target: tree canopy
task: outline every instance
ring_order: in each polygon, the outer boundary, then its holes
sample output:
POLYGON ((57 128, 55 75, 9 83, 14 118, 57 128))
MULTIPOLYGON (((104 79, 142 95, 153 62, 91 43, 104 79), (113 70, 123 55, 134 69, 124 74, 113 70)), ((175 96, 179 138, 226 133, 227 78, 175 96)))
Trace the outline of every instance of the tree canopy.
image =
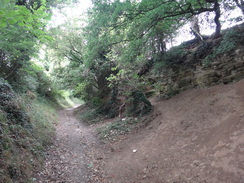
POLYGON ((51 17, 51 9, 53 6, 57 7, 61 3, 66 3, 69 1, 63 0, 52 1, 38 0, 33 0, 29 1, 25 0, 4 0, 0 2, 0 65, 0 77, 10 82, 13 86, 21 88, 25 91, 29 89, 33 90, 34 92, 39 88, 40 90, 47 91, 50 86, 48 77, 44 73, 44 68, 42 68, 31 61, 34 58, 38 58, 39 51, 42 45, 49 42, 52 38, 49 34, 46 29, 47 24, 51 17), (45 82, 46 86, 40 84, 45 82))
MULTIPOLYGON (((45 68, 41 68, 44 72, 46 69, 58 84, 60 89, 65 88, 71 90, 73 94, 80 97, 89 102, 103 105, 108 102, 113 94, 131 91, 140 90, 142 86, 143 74, 146 69, 141 68, 150 67, 156 62, 165 62, 165 54, 168 50, 168 45, 178 34, 182 26, 197 19, 203 15, 205 16, 194 22, 199 34, 201 34, 199 21, 204 21, 212 27, 214 23, 215 31, 214 37, 220 37, 221 33, 222 21, 221 17, 226 13, 239 9, 243 12, 243 1, 231 0, 226 1, 220 0, 125 0, 94 0, 91 7, 82 18, 78 17, 66 23, 55 28, 46 29, 47 23, 50 20, 52 7, 62 7, 64 3, 71 3, 76 1, 68 0, 57 0, 53 1, 45 0, 17 0, 15 1, 6 0, 1 1, 0 14, 1 40, 0 45, 1 61, 0 68, 1 72, 0 76, 10 81, 16 82, 24 72, 33 73, 33 64, 30 60, 34 57, 38 57, 39 51, 44 43, 45 45, 45 68), (124 91, 121 86, 126 86, 128 90, 124 91)), ((242 21, 244 15, 240 15, 236 20, 242 21)))

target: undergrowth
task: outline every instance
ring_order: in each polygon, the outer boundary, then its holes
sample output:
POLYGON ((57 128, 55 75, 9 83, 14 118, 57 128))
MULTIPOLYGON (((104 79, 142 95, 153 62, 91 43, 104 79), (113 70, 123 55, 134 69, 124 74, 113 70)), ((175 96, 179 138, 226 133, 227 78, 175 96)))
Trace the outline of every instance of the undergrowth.
POLYGON ((244 45, 244 37, 243 26, 244 24, 233 27, 233 28, 225 30, 223 33, 223 38, 219 45, 213 49, 212 53, 207 56, 203 61, 204 66, 205 65, 208 65, 216 59, 216 57, 220 56, 224 54, 230 54, 240 45, 244 45))
POLYGON ((17 107, 25 112, 28 117, 28 120, 30 123, 31 128, 27 128, 18 123, 14 123, 7 117, 7 113, 0 109, 0 183, 25 182, 33 182, 33 172, 37 169, 41 167, 44 154, 44 149, 51 144, 51 139, 54 134, 54 129, 52 123, 57 118, 54 104, 49 103, 46 99, 41 98, 31 99, 27 95, 23 95, 15 98, 13 102, 15 102, 17 107))
POLYGON ((93 109, 89 107, 85 108, 81 113, 78 107, 78 109, 75 113, 76 117, 81 121, 89 125, 92 124, 96 123, 103 120, 104 116, 100 115, 98 111, 95 109, 93 109))
POLYGON ((166 70, 169 67, 175 65, 182 64, 182 63, 186 57, 187 53, 184 45, 179 45, 181 46, 176 46, 171 48, 171 49, 166 52, 165 53, 160 60, 161 61, 156 62, 154 66, 153 65, 154 70, 152 71, 156 74, 159 74, 166 70))
POLYGON ((138 123, 138 119, 136 118, 125 118, 121 119, 118 119, 97 129, 97 133, 100 139, 103 140, 115 140, 115 139, 118 135, 122 135, 127 133, 129 132, 136 127, 138 123))

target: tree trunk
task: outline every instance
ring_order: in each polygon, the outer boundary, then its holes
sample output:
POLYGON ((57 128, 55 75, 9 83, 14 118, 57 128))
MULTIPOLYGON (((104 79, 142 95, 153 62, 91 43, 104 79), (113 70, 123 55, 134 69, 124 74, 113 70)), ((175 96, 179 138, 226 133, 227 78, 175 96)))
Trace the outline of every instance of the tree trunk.
POLYGON ((202 42, 203 40, 203 38, 200 32, 200 29, 197 15, 194 15, 191 20, 191 30, 195 37, 198 41, 198 42, 202 42))
POLYGON ((215 37, 216 38, 220 36, 221 28, 221 24, 219 20, 221 13, 220 8, 220 4, 219 6, 218 0, 216 0, 214 6, 215 12, 215 16, 214 20, 216 25, 215 34, 214 38, 215 37))

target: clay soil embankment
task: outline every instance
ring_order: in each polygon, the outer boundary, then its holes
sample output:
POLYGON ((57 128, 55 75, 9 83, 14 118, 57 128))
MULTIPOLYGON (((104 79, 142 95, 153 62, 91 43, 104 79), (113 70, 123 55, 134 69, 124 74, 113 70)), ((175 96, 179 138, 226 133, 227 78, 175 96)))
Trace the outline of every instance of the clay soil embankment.
POLYGON ((244 183, 244 79, 237 83, 226 85, 220 85, 205 89, 192 89, 184 92, 168 100, 160 101, 153 99, 154 109, 154 120, 144 129, 140 129, 138 133, 129 135, 125 139, 112 143, 113 151, 107 154, 104 165, 104 170, 108 177, 107 182, 116 183, 203 183, 244 183))

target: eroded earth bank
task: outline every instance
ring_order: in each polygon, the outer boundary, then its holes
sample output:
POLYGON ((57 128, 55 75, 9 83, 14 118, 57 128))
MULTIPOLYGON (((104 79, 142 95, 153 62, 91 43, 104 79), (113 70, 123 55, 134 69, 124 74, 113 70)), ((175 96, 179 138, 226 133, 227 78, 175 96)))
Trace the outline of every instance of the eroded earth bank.
POLYGON ((157 183, 244 183, 244 79, 234 84, 216 86, 204 89, 191 89, 175 96, 167 100, 160 100, 157 98, 150 98, 154 106, 154 110, 149 118, 150 122, 143 128, 138 128, 132 131, 128 134, 119 136, 116 140, 102 143, 96 135, 96 129, 104 123, 88 126, 74 118, 73 110, 64 110, 60 111, 60 120, 57 125, 56 130, 56 139, 54 145, 50 149, 47 157, 45 169, 39 173, 38 182, 82 182, 87 183, 91 182, 118 183, 146 183, 150 182, 157 183))

